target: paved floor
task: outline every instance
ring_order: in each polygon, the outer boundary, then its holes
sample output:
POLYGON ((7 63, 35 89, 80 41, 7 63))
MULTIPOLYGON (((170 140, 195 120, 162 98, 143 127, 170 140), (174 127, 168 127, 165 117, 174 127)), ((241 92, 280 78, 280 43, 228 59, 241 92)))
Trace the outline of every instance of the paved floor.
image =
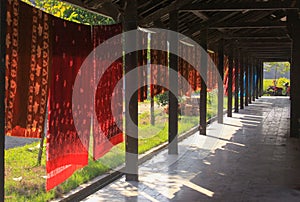
POLYGON ((175 201, 275 201, 300 201, 300 140, 288 138, 289 118, 289 99, 285 97, 263 97, 253 103, 239 113, 234 113, 232 118, 225 118, 224 125, 212 124, 208 129, 208 136, 201 136, 197 134, 181 142, 179 146, 180 152, 178 156, 172 155, 167 155, 167 151, 162 152, 141 166, 139 170, 140 176, 140 182, 125 182, 124 177, 90 196, 83 201, 175 201))

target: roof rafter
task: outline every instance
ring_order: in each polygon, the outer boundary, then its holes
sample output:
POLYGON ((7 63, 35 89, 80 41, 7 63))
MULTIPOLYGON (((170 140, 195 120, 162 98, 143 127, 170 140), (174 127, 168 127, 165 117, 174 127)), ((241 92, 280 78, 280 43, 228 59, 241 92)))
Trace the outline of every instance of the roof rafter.
POLYGON ((269 1, 267 2, 261 2, 241 3, 208 3, 200 2, 182 7, 180 10, 183 11, 200 11, 213 12, 218 11, 216 12, 223 11, 240 11, 261 10, 272 10, 293 9, 298 9, 292 6, 290 1, 269 1))

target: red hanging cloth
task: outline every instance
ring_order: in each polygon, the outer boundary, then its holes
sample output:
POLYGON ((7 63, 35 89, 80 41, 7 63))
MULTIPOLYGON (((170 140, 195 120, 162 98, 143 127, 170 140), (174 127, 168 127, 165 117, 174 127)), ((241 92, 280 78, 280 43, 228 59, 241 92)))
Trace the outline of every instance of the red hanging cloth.
POLYGON ((44 128, 48 88, 48 72, 50 52, 49 39, 50 32, 49 27, 50 16, 37 9, 17 0, 7 1, 7 24, 6 47, 6 105, 7 105, 5 114, 6 120, 6 135, 25 137, 40 138, 44 132, 44 128))
MULTIPOLYGON (((49 129, 47 137, 47 163, 46 167, 47 173, 47 190, 51 189, 65 180, 76 170, 88 164, 88 153, 89 137, 90 131, 81 131, 80 139, 74 125, 74 121, 72 111, 72 89, 78 72, 83 62, 91 51, 92 50, 91 31, 90 26, 82 25, 71 22, 68 22, 55 17, 52 23, 53 37, 53 54, 50 86, 49 119, 49 129)), ((90 126, 90 120, 86 120, 81 123, 90 126)), ((80 115, 74 114, 75 118, 80 115)), ((85 113, 85 111, 81 111, 78 113, 85 113)))
MULTIPOLYGON (((138 101, 141 102, 142 102, 147 99, 147 87, 148 89, 147 82, 147 77, 148 73, 147 72, 148 68, 139 68, 142 66, 146 66, 147 64, 147 49, 143 49, 145 50, 139 50, 138 53, 138 81, 141 87, 138 90, 138 101)), ((148 47, 148 33, 139 31, 139 39, 138 43, 141 43, 141 46, 144 47, 148 47)))
POLYGON ((168 68, 164 68, 164 67, 168 67, 168 53, 165 51, 160 51, 163 50, 167 50, 167 33, 163 32, 159 33, 157 33, 151 34, 151 52, 150 50, 151 58, 151 64, 151 68, 150 72, 151 72, 150 78, 152 83, 150 87, 151 98, 158 94, 163 93, 168 90, 167 89, 169 80, 168 68), (160 47, 161 50, 157 50, 152 48, 153 47, 160 47))
MULTIPOLYGON (((99 73, 95 75, 100 75, 100 72, 103 73, 97 87, 95 98, 95 107, 96 117, 94 117, 93 126, 94 124, 93 135, 94 139, 93 154, 94 159, 98 159, 108 152, 113 146, 122 142, 123 142, 123 135, 122 130, 118 127, 122 127, 123 101, 123 89, 119 88, 115 89, 117 84, 123 75, 123 62, 122 57, 118 59, 106 69, 107 61, 99 60, 95 56, 94 61, 95 66, 95 71, 99 73), (113 92, 116 99, 114 101, 113 106, 117 115, 118 116, 114 117, 112 111, 112 98, 113 92)), ((95 49, 99 44, 114 36, 122 33, 122 27, 120 23, 115 25, 97 26, 93 27, 93 33, 94 45, 95 49)), ((113 40, 111 46, 122 47, 122 41, 113 40)), ((110 55, 100 56, 103 58, 110 58, 110 55)))

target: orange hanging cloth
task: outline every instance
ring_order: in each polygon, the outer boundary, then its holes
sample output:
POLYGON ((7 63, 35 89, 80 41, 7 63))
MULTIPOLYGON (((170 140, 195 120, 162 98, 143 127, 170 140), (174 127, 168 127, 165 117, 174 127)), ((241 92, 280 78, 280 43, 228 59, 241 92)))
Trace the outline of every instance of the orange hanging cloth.
POLYGON ((44 131, 48 90, 48 74, 49 62, 51 59, 49 40, 50 32, 49 25, 51 16, 18 0, 7 1, 7 24, 6 47, 6 108, 5 114, 6 120, 6 135, 12 136, 36 138, 40 138, 44 131))

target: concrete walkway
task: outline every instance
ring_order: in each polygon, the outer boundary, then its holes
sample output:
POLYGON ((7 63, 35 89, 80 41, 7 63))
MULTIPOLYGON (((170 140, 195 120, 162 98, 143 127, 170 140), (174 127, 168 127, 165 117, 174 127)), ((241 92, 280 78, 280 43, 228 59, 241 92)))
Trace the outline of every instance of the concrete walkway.
POLYGON ((224 118, 224 125, 213 123, 208 127, 208 136, 194 135, 179 143, 179 155, 168 155, 166 150, 160 153, 149 161, 139 167, 140 182, 125 182, 124 177, 118 180, 85 199, 84 201, 163 201, 249 201, 300 201, 300 140, 288 138, 289 130, 289 99, 285 97, 262 97, 238 113, 234 113, 232 118, 224 118))

